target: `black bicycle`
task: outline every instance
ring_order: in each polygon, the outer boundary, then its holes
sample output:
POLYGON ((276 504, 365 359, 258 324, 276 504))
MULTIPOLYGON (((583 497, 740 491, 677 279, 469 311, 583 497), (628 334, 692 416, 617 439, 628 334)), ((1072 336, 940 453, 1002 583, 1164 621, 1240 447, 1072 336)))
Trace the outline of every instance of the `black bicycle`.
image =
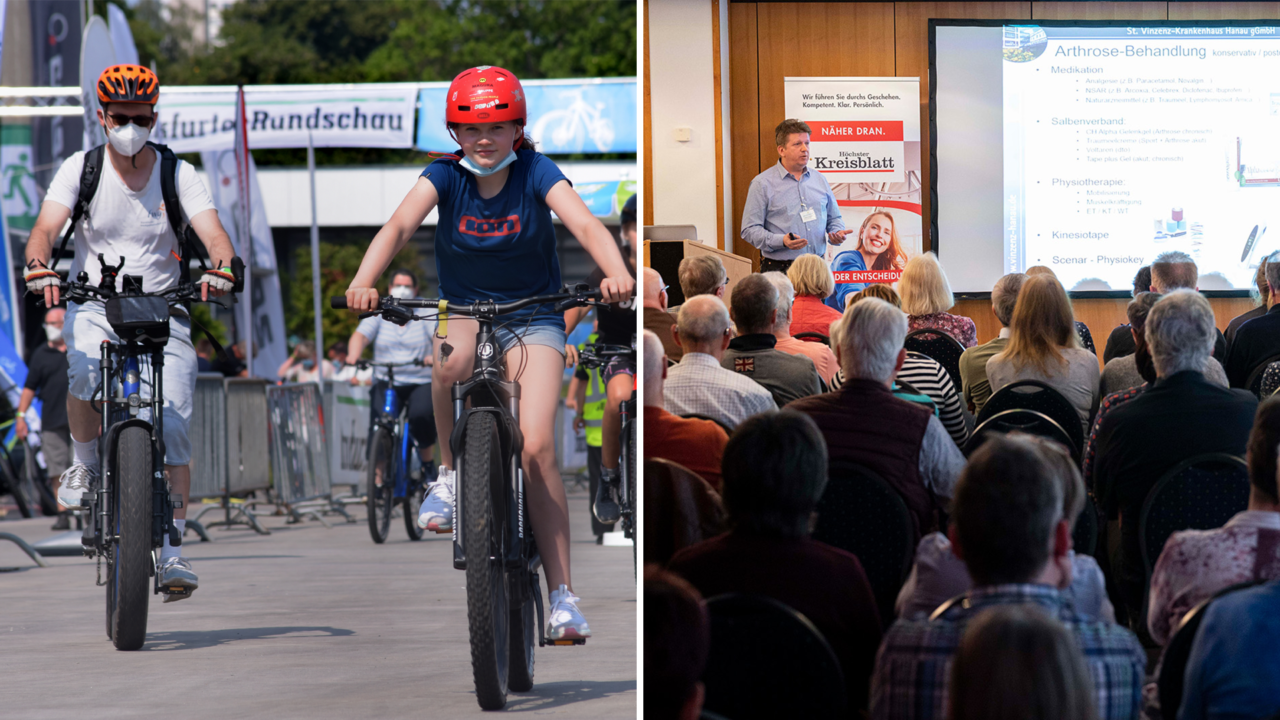
MULTIPOLYGON (((635 410, 637 395, 633 374, 633 389, 630 399, 619 403, 619 411, 621 416, 619 473, 618 486, 614 488, 620 508, 620 522, 625 537, 633 541, 633 574, 638 580, 638 557, 636 548, 638 544, 635 531, 636 454, 635 410)), ((636 353, 633 336, 633 347, 602 344, 586 344, 578 355, 580 364, 588 368, 603 368, 614 358, 628 359, 635 367, 636 353)))
MULTIPOLYGON (((482 301, 464 306, 420 299, 381 298, 378 310, 362 316, 377 315, 401 325, 414 320, 435 319, 445 314, 478 320, 474 373, 465 381, 455 383, 451 389, 455 425, 449 440, 456 472, 454 527, 454 567, 466 572, 468 616, 474 682, 480 707, 489 711, 503 708, 509 691, 525 692, 533 687, 535 623, 538 646, 585 644, 585 639, 547 640, 544 630, 542 596, 538 571, 542 563, 531 531, 526 531, 526 509, 521 462, 523 439, 519 424, 520 382, 505 380, 505 362, 493 330, 498 316, 536 305, 551 304, 558 313, 599 300, 600 292, 583 284, 563 292, 508 302, 482 301), (437 315, 414 315, 413 308, 435 308, 437 315)), ((333 297, 330 305, 341 310, 347 307, 345 297, 333 297)))
MULTIPOLYGON (((170 336, 170 308, 201 299, 199 285, 187 282, 160 292, 144 292, 141 276, 119 275, 125 260, 113 268, 99 255, 103 278, 97 287, 90 285, 85 271, 66 287, 65 298, 76 303, 104 301, 107 320, 121 341, 102 343, 100 350, 100 383, 92 397, 102 414, 102 431, 98 441, 103 470, 97 486, 86 493, 86 522, 82 540, 86 555, 98 558, 98 585, 106 587, 106 632, 118 650, 138 650, 145 642, 149 599, 148 578, 154 578, 152 593, 189 594, 187 587, 161 588, 155 554, 167 536, 175 548, 183 541, 173 521, 173 509, 181 507, 181 499, 172 495, 164 475, 163 412, 163 380, 164 348, 170 336), (145 372, 149 380, 150 397, 143 397, 145 372), (139 416, 145 410, 150 411, 150 422, 139 416), (106 580, 102 576, 102 561, 106 558, 106 580), (117 277, 122 281, 119 293, 116 289, 117 277)), ((236 292, 242 289, 243 263, 236 257, 232 262, 236 292)))
POLYGON ((367 474, 367 495, 368 523, 373 542, 383 544, 388 536, 394 507, 400 503, 403 507, 405 527, 411 541, 420 541, 425 532, 416 525, 426 479, 410 472, 417 445, 408 431, 407 418, 395 388, 395 367, 422 367, 423 361, 392 363, 360 360, 355 364, 362 370, 371 367, 382 367, 388 370, 387 386, 383 398, 371 397, 371 404, 381 403, 382 412, 378 417, 369 447, 367 474))

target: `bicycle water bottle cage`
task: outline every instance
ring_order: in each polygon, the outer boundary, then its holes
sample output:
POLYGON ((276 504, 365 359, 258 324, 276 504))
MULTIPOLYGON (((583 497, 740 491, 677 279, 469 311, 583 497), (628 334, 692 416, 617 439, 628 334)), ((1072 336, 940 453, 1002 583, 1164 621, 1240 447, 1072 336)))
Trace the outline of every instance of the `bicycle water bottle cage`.
POLYGON ((128 343, 138 344, 148 349, 158 349, 164 346, 170 335, 168 302, 162 297, 132 297, 114 297, 106 301, 106 316, 109 323, 121 340, 128 343))
POLYGON ((382 313, 383 318, 399 326, 404 326, 413 320, 414 316, 413 311, 397 304, 389 304, 382 309, 382 313))

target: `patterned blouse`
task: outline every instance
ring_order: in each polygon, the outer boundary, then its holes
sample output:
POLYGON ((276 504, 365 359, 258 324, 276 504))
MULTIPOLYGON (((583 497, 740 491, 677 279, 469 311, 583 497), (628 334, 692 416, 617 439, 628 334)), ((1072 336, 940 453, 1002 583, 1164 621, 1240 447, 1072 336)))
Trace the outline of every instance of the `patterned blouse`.
POLYGON ((930 328, 942 331, 950 335, 966 348, 974 347, 977 343, 975 322, 970 318, 942 312, 928 315, 909 315, 909 331, 913 331, 930 328))

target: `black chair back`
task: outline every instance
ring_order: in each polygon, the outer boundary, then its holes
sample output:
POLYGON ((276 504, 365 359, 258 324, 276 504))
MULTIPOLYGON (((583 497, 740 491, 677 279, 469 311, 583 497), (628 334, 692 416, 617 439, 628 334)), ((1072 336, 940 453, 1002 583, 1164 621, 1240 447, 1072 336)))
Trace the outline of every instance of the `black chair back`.
POLYGON ((1264 398, 1262 386, 1266 371, 1269 365, 1273 363, 1280 362, 1280 355, 1274 355, 1264 360, 1251 370, 1245 387, 1257 397, 1264 398))
POLYGON ((1275 394, 1280 388, 1280 361, 1268 363, 1265 367, 1260 384, 1260 391, 1259 395, 1260 399, 1265 399, 1275 394))
POLYGON ((1069 448, 1078 461, 1084 446, 1084 434, 1079 414, 1071 403, 1058 391, 1044 382, 1033 380, 1023 380, 1007 385, 992 395, 975 420, 980 425, 998 413, 1012 409, 1034 410, 1052 419, 1065 431, 1070 441, 1069 448))
MULTIPOLYGON (((1038 411, 1023 409, 1010 409, 996 413, 977 426, 962 450, 967 458, 993 434, 1007 434, 1013 432, 1021 432, 1053 440, 1074 453, 1069 433, 1054 419, 1038 411)), ((1080 427, 1076 419, 1076 428, 1080 427)))
POLYGON ((848 713, 844 676, 837 658, 821 632, 803 615, 782 603, 765 596, 733 593, 710 598, 707 602, 711 633, 710 650, 702 680, 705 686, 704 709, 728 718, 775 717, 824 718, 845 717, 848 713))
POLYGON ((1210 598, 1202 602, 1184 616, 1170 638, 1161 657, 1157 685, 1161 711, 1165 717, 1174 717, 1181 704, 1184 687, 1184 674, 1196 633, 1203 619, 1206 608, 1216 599, 1228 594, 1264 583, 1266 579, 1258 579, 1232 585, 1217 592, 1210 598))
POLYGON ((1086 497, 1083 509, 1075 523, 1072 534, 1074 552, 1095 557, 1101 523, 1099 513, 1092 496, 1090 495, 1086 497))
POLYGON ((909 351, 918 352, 935 360, 946 370, 956 388, 962 387, 962 383, 959 366, 961 356, 965 349, 963 345, 950 335, 940 330, 929 328, 922 328, 908 333, 904 342, 904 348, 909 351))
POLYGON ((1139 523, 1139 538, 1148 582, 1155 564, 1169 536, 1174 532, 1188 529, 1207 530, 1221 527, 1237 513, 1246 509, 1250 490, 1247 465, 1242 458, 1224 453, 1212 453, 1193 457, 1177 465, 1159 479, 1149 492, 1142 506, 1139 523))
POLYGON ((644 526, 643 533, 646 561, 664 565, 680 550, 724 532, 727 528, 727 516, 720 497, 710 485, 697 474, 677 463, 658 458, 644 460, 643 477, 644 501, 644 526))
POLYGON ((818 342, 826 345, 830 345, 830 340, 829 336, 815 332, 803 332, 792 336, 796 339, 811 342, 818 342))
POLYGON ((817 508, 817 522, 813 535, 814 539, 856 555, 868 577, 883 623, 886 627, 893 617, 894 603, 912 565, 918 532, 912 515, 903 499, 889 483, 869 469, 852 463, 837 461, 830 464, 828 483, 817 508))

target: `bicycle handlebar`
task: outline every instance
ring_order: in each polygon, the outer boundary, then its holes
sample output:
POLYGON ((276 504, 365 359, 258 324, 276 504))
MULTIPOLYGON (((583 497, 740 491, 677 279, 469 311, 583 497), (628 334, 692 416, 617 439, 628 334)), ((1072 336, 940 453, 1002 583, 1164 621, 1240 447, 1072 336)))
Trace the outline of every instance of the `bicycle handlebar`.
POLYGON ((362 370, 372 367, 394 368, 405 367, 424 367, 425 363, 423 359, 416 359, 411 361, 394 363, 382 361, 378 361, 359 359, 355 364, 357 368, 362 370))
MULTIPOLYGON (((370 314, 381 314, 389 309, 401 308, 410 309, 434 309, 440 312, 472 317, 489 319, 533 305, 555 303, 555 312, 562 312, 573 307, 590 304, 602 297, 602 292, 587 285, 577 285, 572 289, 566 288, 563 292, 500 303, 489 300, 468 304, 453 305, 441 300, 379 298, 379 307, 370 314)), ((331 307, 335 309, 348 309, 346 296, 333 296, 331 300, 331 307)))

